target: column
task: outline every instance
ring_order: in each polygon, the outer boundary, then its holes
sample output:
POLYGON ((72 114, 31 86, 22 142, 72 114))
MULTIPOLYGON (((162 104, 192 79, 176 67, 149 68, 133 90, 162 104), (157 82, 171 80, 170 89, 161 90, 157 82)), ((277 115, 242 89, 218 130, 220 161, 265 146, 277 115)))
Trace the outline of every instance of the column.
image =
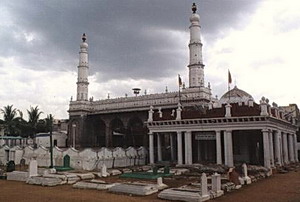
POLYGON ((150 160, 150 164, 154 164, 154 140, 153 133, 149 133, 148 136, 149 134, 149 150, 150 160))
POLYGON ((263 141, 264 157, 264 167, 269 168, 271 168, 270 159, 270 154, 269 139, 269 131, 268 129, 264 129, 263 131, 262 129, 263 141))
POLYGON ((215 131, 216 133, 216 160, 217 164, 222 164, 222 158, 221 143, 221 131, 215 131))
POLYGON ((297 140, 297 136, 294 132, 293 136, 294 138, 294 143, 295 157, 295 162, 299 162, 298 157, 298 149, 297 140))
POLYGON ((177 156, 178 154, 177 160, 178 158, 178 164, 181 165, 183 164, 182 149, 182 133, 181 131, 177 131, 177 154, 178 152, 177 156))
POLYGON ((290 162, 294 162, 295 161, 294 158, 294 145, 293 141, 294 137, 293 139, 292 134, 287 134, 288 140, 288 145, 289 159, 290 162))
POLYGON ((289 163, 288 156, 288 151, 287 138, 287 134, 283 132, 282 131, 283 145, 283 149, 284 163, 287 164, 289 163))
POLYGON ((274 156, 273 141, 273 133, 271 130, 269 133, 269 143, 270 141, 269 145, 270 147, 269 146, 270 150, 270 163, 273 168, 275 165, 274 160, 274 156))
POLYGON ((225 155, 225 165, 230 166, 228 167, 233 167, 234 163, 233 165, 233 155, 232 138, 232 131, 225 131, 224 134, 224 141, 225 153, 224 157, 225 155))
POLYGON ((185 134, 185 164, 190 165, 192 164, 192 136, 191 138, 192 134, 191 131, 186 131, 185 134))
POLYGON ((171 160, 174 161, 175 159, 175 148, 174 145, 175 147, 174 142, 174 134, 172 133, 170 133, 170 144, 171 156, 171 160))
POLYGON ((157 147, 158 161, 162 161, 162 155, 161 140, 161 136, 158 132, 157 134, 157 147))
POLYGON ((283 146, 283 136, 281 131, 279 131, 280 145, 280 151, 281 161, 281 165, 284 165, 284 161, 283 146))
POLYGON ((280 145, 281 141, 280 143, 281 140, 279 131, 275 131, 274 141, 275 153, 275 165, 278 164, 281 166, 282 164, 281 154, 280 149, 280 145))

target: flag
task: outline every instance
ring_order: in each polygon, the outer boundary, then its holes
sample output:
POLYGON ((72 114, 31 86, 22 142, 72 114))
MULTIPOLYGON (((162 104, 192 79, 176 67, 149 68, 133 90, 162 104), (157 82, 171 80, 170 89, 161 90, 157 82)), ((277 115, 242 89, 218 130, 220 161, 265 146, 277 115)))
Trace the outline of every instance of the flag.
POLYGON ((232 79, 230 71, 228 69, 228 83, 231 84, 232 83, 232 79))
POLYGON ((178 75, 178 83, 181 88, 182 85, 182 81, 180 75, 178 75))

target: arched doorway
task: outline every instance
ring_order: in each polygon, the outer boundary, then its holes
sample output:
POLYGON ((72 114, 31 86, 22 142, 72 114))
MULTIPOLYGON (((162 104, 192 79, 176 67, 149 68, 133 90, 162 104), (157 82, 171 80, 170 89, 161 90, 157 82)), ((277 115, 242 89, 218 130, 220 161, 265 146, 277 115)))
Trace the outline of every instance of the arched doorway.
POLYGON ((145 133, 146 135, 147 133, 147 129, 144 125, 141 119, 137 117, 133 117, 135 118, 131 118, 128 123, 126 140, 128 145, 135 147, 143 146, 144 144, 145 133))
POLYGON ((105 122, 101 119, 98 118, 93 121, 94 137, 94 145, 97 147, 105 147, 106 139, 106 132, 105 134, 106 127, 105 122))
POLYGON ((112 139, 112 146, 115 147, 124 147, 128 146, 126 144, 125 137, 126 139, 126 131, 123 122, 118 118, 116 118, 112 120, 110 124, 112 139))

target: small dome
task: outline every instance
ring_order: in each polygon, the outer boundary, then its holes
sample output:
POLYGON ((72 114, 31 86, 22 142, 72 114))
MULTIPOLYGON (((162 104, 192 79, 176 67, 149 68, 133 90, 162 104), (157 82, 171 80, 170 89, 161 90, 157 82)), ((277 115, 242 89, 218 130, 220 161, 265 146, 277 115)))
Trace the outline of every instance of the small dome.
POLYGON ((82 42, 80 45, 80 48, 88 48, 88 44, 86 42, 82 42))
POLYGON ((200 16, 197 14, 195 13, 194 12, 190 18, 190 22, 198 21, 199 23, 200 19, 200 16))
POLYGON ((252 100, 254 101, 253 97, 248 93, 240 89, 235 86, 232 90, 228 91, 221 97, 220 101, 223 105, 223 103, 228 103, 228 100, 231 103, 246 102, 250 100, 252 100))

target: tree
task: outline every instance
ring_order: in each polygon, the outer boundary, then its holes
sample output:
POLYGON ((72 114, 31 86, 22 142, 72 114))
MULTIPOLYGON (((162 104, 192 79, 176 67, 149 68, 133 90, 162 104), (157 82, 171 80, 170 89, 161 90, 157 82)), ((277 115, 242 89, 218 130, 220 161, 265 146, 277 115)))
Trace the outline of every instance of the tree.
POLYGON ((4 128, 5 134, 10 135, 16 135, 17 131, 16 122, 17 124, 17 109, 12 107, 14 106, 12 105, 8 105, 1 109, 1 113, 3 114, 4 122, 4 128))
POLYGON ((28 119, 29 117, 28 123, 31 128, 31 136, 32 136, 36 133, 37 129, 37 126, 39 119, 40 116, 43 112, 39 110, 38 106, 34 107, 36 108, 30 107, 30 110, 27 110, 28 114, 28 119))

